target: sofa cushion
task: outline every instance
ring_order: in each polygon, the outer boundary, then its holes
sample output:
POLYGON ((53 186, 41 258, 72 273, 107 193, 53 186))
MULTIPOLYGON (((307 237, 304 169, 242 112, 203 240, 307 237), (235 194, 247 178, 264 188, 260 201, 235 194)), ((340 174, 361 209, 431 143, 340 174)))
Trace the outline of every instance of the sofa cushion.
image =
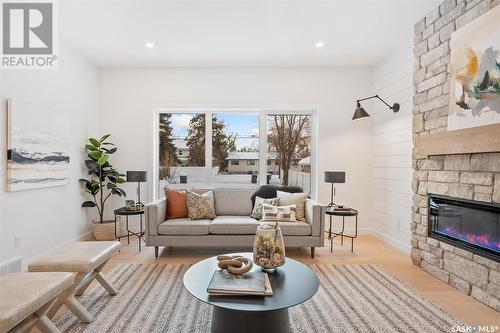
POLYGON ((252 204, 251 197, 254 192, 254 189, 229 189, 219 188, 214 190, 216 215, 227 215, 250 216, 252 212, 252 204))
POLYGON ((293 193, 303 192, 302 188, 295 186, 291 186, 271 185, 262 185, 256 192, 251 196, 252 206, 253 207, 255 203, 255 199, 257 196, 268 199, 277 197, 277 191, 279 190, 284 192, 293 193))
MULTIPOLYGON (((311 235, 311 225, 305 222, 297 221, 295 222, 278 222, 279 225, 283 235, 286 236, 307 236, 311 235)), ((263 223, 270 224, 274 224, 274 222, 261 222, 263 223)))
POLYGON ((166 220, 171 219, 184 218, 188 217, 188 212, 186 198, 186 191, 182 190, 178 191, 173 189, 170 189, 166 187, 165 190, 166 203, 167 207, 166 216, 166 220))
POLYGON ((251 217, 259 220, 262 219, 263 204, 267 204, 275 206, 279 206, 279 198, 275 198, 265 199, 257 196, 255 202, 251 216, 251 217))
POLYGON ((225 215, 227 216, 217 216, 210 224, 210 234, 248 235, 255 234, 259 223, 257 220, 247 216, 225 215))
POLYGON ((267 204, 263 204, 262 213, 262 221, 269 222, 281 221, 288 222, 297 222, 296 215, 296 205, 282 206, 275 206, 267 204))
POLYGON ((206 219, 200 220, 191 220, 188 218, 182 218, 180 219, 176 219, 168 220, 162 223, 158 227, 158 233, 162 235, 205 235, 209 234, 209 230, 210 220, 206 219))
POLYGON ((280 200, 278 205, 283 206, 296 205, 296 218, 301 221, 305 221, 305 204, 308 194, 300 192, 301 193, 290 193, 277 190, 277 196, 280 200))
POLYGON ((212 219, 216 217, 214 201, 213 191, 209 191, 200 195, 200 194, 191 191, 187 191, 186 194, 187 209, 188 211, 188 217, 192 220, 212 219))

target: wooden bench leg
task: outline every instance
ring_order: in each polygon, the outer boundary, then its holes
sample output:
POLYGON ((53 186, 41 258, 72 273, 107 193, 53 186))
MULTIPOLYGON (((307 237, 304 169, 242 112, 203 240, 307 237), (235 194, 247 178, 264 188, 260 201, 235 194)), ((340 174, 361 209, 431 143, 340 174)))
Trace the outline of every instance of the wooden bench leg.
POLYGON ((69 295, 63 302, 65 306, 66 305, 70 311, 76 315, 82 323, 88 323, 92 322, 93 318, 91 314, 79 303, 73 295, 69 295))
POLYGON ((44 333, 61 333, 61 332, 49 318, 48 318, 45 314, 40 317, 39 317, 37 323, 36 321, 36 326, 44 333))
POLYGON ((27 332, 31 332, 34 326, 37 326, 42 333, 62 333, 55 325, 47 316, 47 312, 51 306, 55 303, 57 297, 56 297, 50 301, 36 311, 30 316, 24 320, 15 327, 8 332, 14 333, 27 332))
POLYGON ((118 292, 105 278, 102 274, 102 273, 99 272, 95 277, 96 280, 107 290, 110 295, 117 295, 118 293, 118 292))
POLYGON ((52 319, 58 311, 62 306, 62 305, 66 305, 70 311, 74 313, 82 322, 88 322, 92 321, 92 317, 84 307, 74 298, 75 290, 77 290, 84 280, 83 285, 88 285, 87 279, 91 281, 94 277, 89 277, 89 274, 81 272, 75 276, 73 285, 67 289, 58 297, 54 303, 49 309, 47 313, 48 318, 52 319))
POLYGON ((102 269, 106 264, 109 261, 106 261, 95 269, 87 278, 86 276, 85 282, 82 283, 77 290, 74 295, 77 296, 81 296, 90 285, 92 282, 94 278, 107 290, 110 295, 114 295, 118 294, 118 292, 112 285, 112 284, 107 281, 105 277, 102 273, 102 269))

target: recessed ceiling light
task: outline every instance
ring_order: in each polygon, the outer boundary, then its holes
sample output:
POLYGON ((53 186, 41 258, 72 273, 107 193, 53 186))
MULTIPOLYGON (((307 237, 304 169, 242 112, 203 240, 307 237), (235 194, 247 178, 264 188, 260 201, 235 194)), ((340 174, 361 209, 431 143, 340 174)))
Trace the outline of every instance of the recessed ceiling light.
POLYGON ((145 44, 146 48, 147 48, 151 49, 155 47, 155 44, 152 42, 148 42, 145 44))
POLYGON ((320 40, 316 42, 315 45, 316 48, 320 49, 324 47, 324 42, 320 40))

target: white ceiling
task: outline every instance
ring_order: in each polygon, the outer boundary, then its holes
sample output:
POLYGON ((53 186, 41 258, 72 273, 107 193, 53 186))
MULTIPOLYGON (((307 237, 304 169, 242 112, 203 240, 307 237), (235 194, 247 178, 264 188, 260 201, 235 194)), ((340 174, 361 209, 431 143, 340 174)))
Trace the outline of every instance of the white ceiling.
POLYGON ((227 1, 206 1, 75 1, 59 2, 59 33, 64 41, 68 43, 102 67, 148 67, 263 66, 371 66, 412 39, 414 23, 435 7, 440 1, 227 1), (324 41, 324 48, 316 49, 313 45, 319 40, 324 41), (145 42, 155 42, 154 50, 145 47, 145 42))

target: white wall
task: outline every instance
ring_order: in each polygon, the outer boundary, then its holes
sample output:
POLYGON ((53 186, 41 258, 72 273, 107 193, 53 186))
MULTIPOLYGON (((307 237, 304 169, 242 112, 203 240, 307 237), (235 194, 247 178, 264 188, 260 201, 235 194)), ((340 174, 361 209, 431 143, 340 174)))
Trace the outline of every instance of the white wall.
MULTIPOLYGON (((61 129, 61 133, 69 137, 71 166, 71 183, 67 186, 17 192, 5 192, 5 162, 1 163, 0 176, 1 223, 0 228, 1 245, 0 262, 21 254, 24 260, 28 260, 64 243, 81 237, 90 230, 86 211, 80 207, 84 195, 77 180, 86 174, 82 167, 84 154, 83 147, 88 136, 95 133, 93 127, 98 125, 99 73, 97 67, 71 49, 60 44, 59 49, 59 68, 52 70, 4 70, 1 74, 1 114, 0 127, 4 132, 6 128, 6 99, 19 99, 51 110, 68 119, 67 127, 61 129), (15 248, 15 235, 22 237, 22 247, 15 248)), ((5 155, 6 147, 6 135, 2 134, 0 138, 0 149, 5 155)), ((43 129, 44 124, 42 122, 39 127, 43 129)))
MULTIPOLYGON (((101 74, 101 108, 107 128, 102 131, 112 133, 112 140, 120 147, 112 162, 123 171, 137 169, 151 170, 152 160, 153 110, 160 108, 208 108, 317 109, 319 126, 318 177, 318 198, 325 203, 329 202, 329 186, 323 182, 323 171, 328 170, 347 170, 347 183, 337 186, 337 199, 359 209, 361 228, 368 226, 370 206, 369 176, 370 144, 370 122, 351 122, 355 106, 355 100, 371 92, 371 70, 367 68, 342 68, 338 69, 320 68, 217 68, 195 69, 102 69, 101 74)), ((126 189, 130 197, 134 198, 134 187, 127 184, 126 189)), ((152 185, 151 181, 144 189, 151 199, 152 185)), ((115 206, 123 205, 123 199, 115 200, 115 206)))
POLYGON ((413 103, 412 99, 413 93, 412 83, 413 67, 413 54, 412 45, 408 45, 396 52, 383 62, 375 66, 373 70, 373 93, 379 95, 391 105, 395 102, 399 103, 401 107, 399 112, 395 114, 379 101, 367 103, 365 108, 371 115, 371 145, 372 157, 371 180, 371 227, 374 235, 405 252, 409 252, 411 231, 410 232, 412 195, 411 185, 412 173, 411 163, 412 141, 412 127, 411 122, 413 103))

